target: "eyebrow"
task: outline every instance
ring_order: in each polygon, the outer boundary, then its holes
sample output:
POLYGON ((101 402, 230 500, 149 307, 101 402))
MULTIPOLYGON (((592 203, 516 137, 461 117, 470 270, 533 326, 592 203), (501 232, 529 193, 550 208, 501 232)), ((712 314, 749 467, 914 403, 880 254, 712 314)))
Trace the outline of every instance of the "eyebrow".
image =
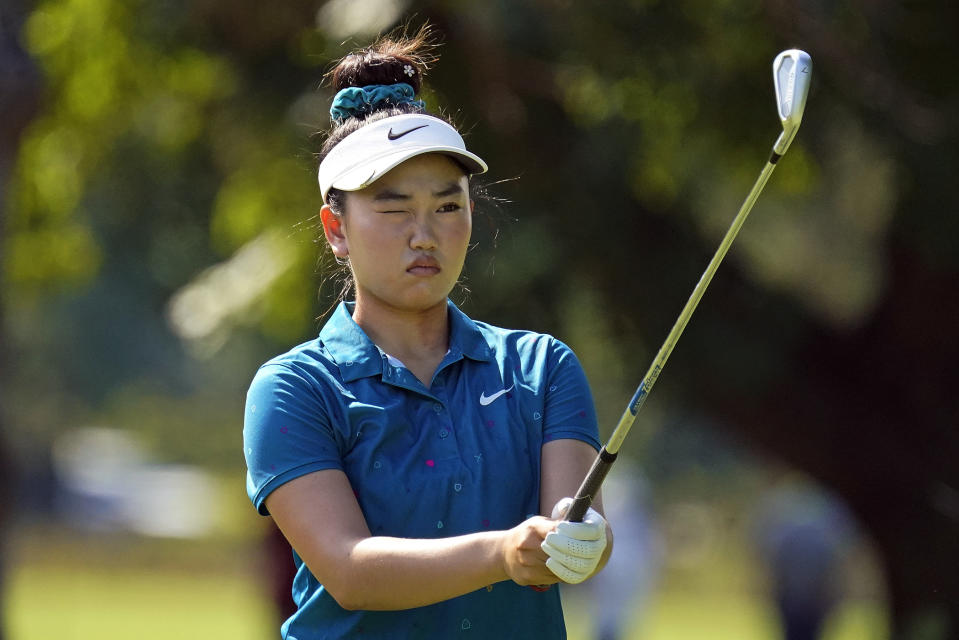
MULTIPOLYGON (((398 192, 387 188, 377 192, 373 199, 375 201, 407 201, 411 199, 411 195, 398 192)), ((441 198, 457 195, 463 193, 464 189, 459 182, 451 182, 449 185, 439 191, 433 193, 434 197, 441 198)))
POLYGON ((459 182, 452 182, 444 189, 438 192, 434 193, 435 196, 440 198, 445 197, 461 194, 464 190, 462 186, 459 182))

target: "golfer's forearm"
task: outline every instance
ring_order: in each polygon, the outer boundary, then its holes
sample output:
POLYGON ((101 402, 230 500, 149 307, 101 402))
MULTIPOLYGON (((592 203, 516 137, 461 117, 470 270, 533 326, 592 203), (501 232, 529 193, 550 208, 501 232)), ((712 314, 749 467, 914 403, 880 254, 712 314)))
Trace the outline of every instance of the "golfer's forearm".
POLYGON ((405 539, 385 537, 366 538, 353 545, 333 579, 325 586, 340 605, 347 609, 394 610, 428 605, 467 593, 507 578, 503 565, 502 543, 504 532, 484 532, 443 539, 405 539))

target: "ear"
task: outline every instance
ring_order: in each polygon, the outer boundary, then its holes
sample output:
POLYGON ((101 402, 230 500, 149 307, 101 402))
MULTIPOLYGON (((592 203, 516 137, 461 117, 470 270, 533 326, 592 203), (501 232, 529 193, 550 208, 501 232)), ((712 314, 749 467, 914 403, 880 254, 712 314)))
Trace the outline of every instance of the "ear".
POLYGON ((345 231, 342 218, 333 212, 329 205, 324 204, 321 210, 320 214, 325 236, 335 256, 339 258, 345 258, 349 256, 348 243, 344 231, 345 231))
POLYGON ((475 201, 471 199, 470 199, 469 203, 471 215, 475 213, 475 201))

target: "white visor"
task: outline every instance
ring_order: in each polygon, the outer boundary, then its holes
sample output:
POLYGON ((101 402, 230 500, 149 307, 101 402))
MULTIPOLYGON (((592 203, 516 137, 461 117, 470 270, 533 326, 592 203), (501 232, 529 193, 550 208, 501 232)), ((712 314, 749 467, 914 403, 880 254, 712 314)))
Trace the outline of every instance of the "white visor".
POLYGON ((336 144, 320 164, 318 175, 319 184, 324 202, 330 189, 334 188, 345 191, 356 191, 366 187, 403 162, 415 156, 428 153, 441 153, 452 157, 460 162, 470 175, 484 173, 488 167, 482 159, 467 150, 460 134, 449 124, 435 117, 422 114, 403 114, 382 119, 361 127, 336 144))

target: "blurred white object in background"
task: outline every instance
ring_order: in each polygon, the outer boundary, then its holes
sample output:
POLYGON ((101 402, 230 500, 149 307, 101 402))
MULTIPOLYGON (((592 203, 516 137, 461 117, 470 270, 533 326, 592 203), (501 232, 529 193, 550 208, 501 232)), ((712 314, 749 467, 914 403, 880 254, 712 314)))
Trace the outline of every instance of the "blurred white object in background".
POLYGON ((97 427, 83 427, 66 432, 55 441, 52 452, 54 473, 58 483, 56 502, 57 510, 70 526, 93 531, 126 531, 149 536, 182 538, 203 536, 212 532, 216 525, 218 493, 214 477, 196 466, 150 464, 145 446, 135 435, 120 429, 97 427))

